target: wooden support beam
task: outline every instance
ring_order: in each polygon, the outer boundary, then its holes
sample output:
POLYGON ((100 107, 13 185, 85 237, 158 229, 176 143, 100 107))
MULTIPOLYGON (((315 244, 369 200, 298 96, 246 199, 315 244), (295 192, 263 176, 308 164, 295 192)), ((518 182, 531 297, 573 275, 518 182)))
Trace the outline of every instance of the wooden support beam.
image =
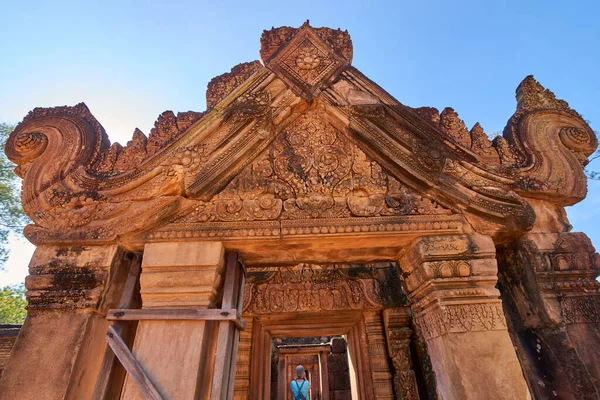
POLYGON ((106 340, 116 356, 127 371, 141 393, 146 400, 163 400, 162 397, 133 355, 113 327, 111 326, 108 330, 106 340))
POLYGON ((238 329, 245 330, 246 326, 246 322, 242 318, 237 309, 207 309, 185 308, 166 308, 162 309, 113 309, 108 311, 107 320, 126 321, 151 320, 214 320, 226 322, 233 322, 238 329))
MULTIPOLYGON (((92 397, 92 400, 105 400, 118 398, 124 381, 126 372, 122 365, 118 361, 114 352, 108 347, 105 352, 92 397)), ((129 253, 129 257, 133 256, 130 263, 128 275, 126 281, 118 306, 120 309, 124 308, 129 309, 141 307, 141 299, 139 293, 139 279, 141 271, 141 263, 142 259, 141 254, 135 254, 129 253)), ((112 325, 115 332, 122 338, 124 342, 132 344, 134 339, 137 323, 128 323, 116 321, 112 325)))
MULTIPOLYGON (((211 394, 211 400, 226 400, 232 398, 233 388, 233 382, 235 371, 235 360, 237 348, 237 342, 239 339, 239 331, 230 325, 221 323, 219 327, 215 362, 211 394)), ((222 304, 223 309, 230 309, 237 306, 236 314, 241 314, 240 308, 243 288, 242 284, 243 280, 243 272, 238 257, 237 253, 227 253, 225 277, 222 304)))

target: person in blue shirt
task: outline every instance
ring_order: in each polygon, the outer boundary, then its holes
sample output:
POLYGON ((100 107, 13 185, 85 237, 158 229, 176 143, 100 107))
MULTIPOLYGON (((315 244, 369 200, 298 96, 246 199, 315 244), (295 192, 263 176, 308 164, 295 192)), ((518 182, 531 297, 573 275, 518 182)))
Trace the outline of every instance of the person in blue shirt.
POLYGON ((298 365, 296 369, 296 378, 290 383, 290 387, 292 391, 294 396, 294 400, 310 400, 309 397, 310 382, 306 378, 306 373, 304 368, 302 365, 298 365))

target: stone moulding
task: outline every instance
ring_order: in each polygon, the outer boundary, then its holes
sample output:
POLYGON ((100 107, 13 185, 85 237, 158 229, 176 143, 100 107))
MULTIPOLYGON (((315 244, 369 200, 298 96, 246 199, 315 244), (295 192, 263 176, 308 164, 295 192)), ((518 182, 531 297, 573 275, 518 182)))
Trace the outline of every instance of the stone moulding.
POLYGON ((352 43, 347 31, 311 27, 308 22, 299 28, 273 28, 261 37, 261 62, 241 64, 209 83, 206 112, 162 113, 148 138, 137 130, 128 146, 111 145, 104 130, 83 103, 72 107, 38 108, 32 111, 9 137, 5 150, 23 179, 22 194, 23 207, 33 222, 24 232, 33 243, 118 243, 138 247, 147 241, 194 238, 225 239, 268 237, 281 239, 319 235, 329 236, 481 232, 501 240, 533 229, 538 213, 553 213, 584 198, 586 185, 583 167, 598 144, 594 133, 580 115, 529 76, 517 88, 517 110, 509 121, 503 135, 490 142, 479 124, 469 131, 453 109, 413 108, 403 105, 352 66, 352 43))

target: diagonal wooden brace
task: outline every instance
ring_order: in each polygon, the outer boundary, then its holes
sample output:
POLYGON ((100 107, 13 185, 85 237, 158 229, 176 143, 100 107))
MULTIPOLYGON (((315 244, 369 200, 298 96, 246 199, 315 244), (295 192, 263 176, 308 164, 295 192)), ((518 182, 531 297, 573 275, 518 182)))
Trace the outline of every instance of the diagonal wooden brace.
POLYGON ((144 397, 145 399, 156 400, 164 400, 154 385, 121 338, 112 326, 110 326, 107 333, 106 340, 113 351, 125 369, 129 374, 144 397))

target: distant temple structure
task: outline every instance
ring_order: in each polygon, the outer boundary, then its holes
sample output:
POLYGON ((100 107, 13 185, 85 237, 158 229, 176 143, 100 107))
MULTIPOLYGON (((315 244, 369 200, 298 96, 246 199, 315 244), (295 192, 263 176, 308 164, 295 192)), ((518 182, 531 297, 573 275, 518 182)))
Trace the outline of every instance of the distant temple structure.
POLYGON ((37 246, 26 278, 28 312, 0 381, 1 400, 87 399, 288 399, 296 363, 306 363, 313 400, 360 399, 600 399, 600 260, 586 234, 572 233, 564 208, 586 197, 585 165, 597 146, 597 137, 582 117, 529 76, 516 88, 517 106, 502 135, 491 140, 478 123, 469 130, 452 108, 406 107, 351 65, 354 48, 347 31, 311 27, 307 22, 299 28, 279 27, 262 33, 259 61, 241 64, 208 83, 206 112, 161 113, 148 137, 137 129, 127 146, 111 145, 105 131, 83 103, 70 107, 36 108, 16 127, 4 149, 23 181, 21 203, 33 222, 24 233, 37 246))

